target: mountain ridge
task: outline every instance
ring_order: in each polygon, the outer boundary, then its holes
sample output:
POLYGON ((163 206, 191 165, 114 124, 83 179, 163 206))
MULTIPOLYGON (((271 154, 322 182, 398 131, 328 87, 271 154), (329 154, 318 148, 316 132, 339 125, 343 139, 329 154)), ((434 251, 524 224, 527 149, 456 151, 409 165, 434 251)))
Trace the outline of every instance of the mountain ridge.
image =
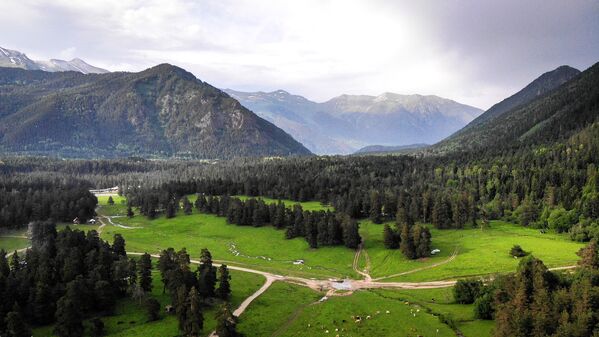
POLYGON ((559 67, 554 70, 543 74, 517 93, 502 102, 517 96, 521 104, 508 103, 509 109, 496 111, 486 116, 482 115, 478 122, 473 122, 451 136, 421 152, 425 154, 441 154, 457 151, 461 152, 482 150, 508 146, 518 146, 548 142, 554 142, 568 137, 595 121, 599 119, 599 62, 582 72, 570 67, 559 67), (538 88, 539 80, 547 85, 535 93, 530 94, 530 88, 538 88), (557 74, 555 78, 550 77, 557 74))
POLYGON ((69 61, 57 59, 52 59, 45 61, 37 61, 29 59, 26 54, 19 51, 4 48, 0 47, 0 67, 4 67, 19 68, 27 70, 41 70, 51 72, 76 71, 84 74, 95 73, 108 73, 109 71, 89 64, 79 58, 74 58, 69 61))
POLYGON ((494 105, 472 121, 462 129, 456 132, 456 134, 465 131, 474 126, 479 125, 489 120, 497 117, 506 112, 519 106, 527 103, 540 96, 550 92, 582 72, 575 68, 566 65, 562 65, 553 70, 544 73, 525 86, 525 87, 512 95, 495 104, 494 105))
POLYGON ((63 156, 98 157, 113 157, 134 155, 166 157, 173 156, 184 156, 196 158, 228 158, 244 156, 266 156, 309 155, 309 151, 282 130, 248 110, 228 95, 181 68, 166 64, 162 64, 137 73, 124 72, 101 74, 84 74, 73 72, 49 72, 11 68, 0 68, 0 95, 6 98, 0 104, 0 146, 7 152, 42 154, 59 154, 63 156))

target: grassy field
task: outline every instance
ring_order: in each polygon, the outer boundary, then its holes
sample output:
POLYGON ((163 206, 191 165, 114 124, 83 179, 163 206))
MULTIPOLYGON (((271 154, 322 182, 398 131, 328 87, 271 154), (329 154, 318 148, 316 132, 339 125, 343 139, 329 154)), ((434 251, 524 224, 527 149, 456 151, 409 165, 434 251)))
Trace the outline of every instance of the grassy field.
MULTIPOLYGON (((225 218, 206 214, 200 214, 195 211, 192 215, 185 215, 180 212, 175 218, 167 219, 162 216, 156 219, 150 220, 138 214, 131 219, 124 217, 113 218, 114 222, 133 228, 105 227, 101 237, 110 241, 116 232, 122 234, 126 241, 126 249, 130 251, 156 253, 169 247, 186 247, 191 256, 198 258, 201 248, 207 248, 221 260, 240 265, 255 267, 266 271, 312 277, 357 277, 352 267, 354 251, 341 246, 311 249, 303 238, 288 240, 284 239, 284 231, 275 229, 269 226, 254 228, 227 224, 225 218), (303 265, 294 265, 292 262, 299 259, 306 261, 303 265)), ((107 210, 103 207, 99 209, 102 214, 107 210)))
MULTIPOLYGON (((571 241, 566 234, 547 233, 542 234, 537 230, 499 221, 491 221, 490 227, 486 229, 438 230, 431 227, 432 241, 432 247, 440 249, 441 253, 433 257, 420 260, 407 260, 398 250, 392 251, 384 248, 382 235, 383 225, 374 224, 368 221, 361 221, 361 235, 365 238, 365 247, 370 258, 371 266, 370 272, 373 278, 385 276, 430 266, 448 260, 452 253, 457 250, 457 255, 454 260, 442 265, 389 279, 389 281, 414 281, 437 280, 502 272, 514 271, 519 261, 509 255, 509 249, 515 244, 519 244, 527 251, 544 261, 547 266, 552 267, 574 265, 578 260, 577 251, 585 245, 571 241)), ((361 260, 363 267, 365 262, 361 260)))
POLYGON ((7 236, 0 236, 0 249, 4 249, 5 251, 9 253, 19 249, 26 248, 29 244, 29 239, 21 237, 12 236, 12 234, 7 234, 7 236))
POLYGON ((347 296, 334 296, 323 302, 317 300, 323 295, 296 285, 275 283, 265 294, 252 303, 240 321, 239 330, 250 336, 315 336, 319 335, 344 336, 456 336, 453 331, 417 303, 406 304, 403 300, 392 296, 394 291, 359 291, 347 296), (357 324, 351 316, 362 316, 362 321, 357 324))
MULTIPOLYGON (((283 199, 280 200, 284 203, 286 207, 291 207, 296 204, 300 204, 303 210, 308 211, 313 211, 328 210, 332 211, 334 210, 333 206, 325 205, 317 201, 313 201, 301 202, 283 199)), ((279 199, 275 199, 264 197, 258 197, 261 199, 267 204, 278 203, 279 199)), ((246 200, 253 197, 242 195, 235 196, 242 200, 246 200)))
POLYGON ((324 295, 308 288, 281 282, 275 282, 268 290, 254 301, 251 304, 241 317, 238 330, 248 336, 270 336, 282 327, 295 313, 299 313, 305 307, 319 300, 324 295))
POLYGON ((413 290, 383 290, 359 291, 347 296, 333 297, 323 302, 318 301, 323 295, 304 287, 276 282, 260 297, 252 303, 240 320, 239 331, 249 336, 306 336, 327 335, 326 330, 332 335, 351 336, 455 336, 456 332, 439 320, 438 316, 442 315, 454 321, 457 329, 466 337, 488 337, 492 336, 493 321, 475 320, 473 316, 473 305, 463 305, 454 303, 452 288, 413 290), (363 316, 362 323, 355 323, 351 316, 363 316), (365 319, 369 314, 372 319, 365 319))
POLYGON ((98 202, 98 206, 102 209, 105 214, 118 215, 126 215, 127 206, 126 204, 127 202, 125 197, 116 195, 112 196, 114 203, 113 205, 109 205, 108 202, 109 196, 101 195, 103 196, 97 196, 98 202))
POLYGON ((381 296, 397 299, 401 301, 406 301, 420 305, 428 312, 437 316, 442 315, 454 321, 459 331, 466 337, 488 337, 492 336, 492 330, 494 325, 494 321, 476 320, 473 314, 473 305, 456 304, 454 300, 452 288, 441 288, 438 289, 400 290, 388 291, 390 290, 377 290, 374 292, 382 292, 381 296))
MULTIPOLYGON (((286 207, 291 207, 296 204, 300 204, 304 210, 313 211, 325 210, 329 210, 333 211, 334 210, 333 206, 325 205, 317 201, 312 201, 300 202, 291 200, 283 199, 279 200, 284 203, 286 207)), ((275 199, 270 198, 266 197, 255 197, 244 195, 237 195, 233 196, 242 200, 246 200, 252 198, 261 199, 267 204, 278 203, 279 199, 275 199)), ((187 196, 190 202, 194 203, 197 198, 197 194, 192 194, 187 196)))
MULTIPOLYGON (((107 336, 114 337, 165 337, 178 335, 178 324, 176 316, 164 314, 164 309, 165 305, 170 304, 170 295, 166 294, 162 294, 162 284, 159 272, 153 271, 153 283, 152 296, 161 302, 161 319, 154 322, 147 322, 145 311, 137 302, 129 298, 120 300, 117 304, 113 315, 101 318, 105 325, 107 336)), ((233 293, 231 301, 233 307, 236 308, 242 301, 253 293, 265 282, 264 276, 236 271, 231 271, 232 278, 231 283, 233 293)), ((209 335, 216 325, 215 316, 215 309, 211 309, 204 311, 204 327, 203 331, 205 336, 209 335)), ((34 329, 34 337, 45 337, 52 336, 53 325, 34 329)), ((84 324, 90 327, 90 323, 87 320, 84 324)))

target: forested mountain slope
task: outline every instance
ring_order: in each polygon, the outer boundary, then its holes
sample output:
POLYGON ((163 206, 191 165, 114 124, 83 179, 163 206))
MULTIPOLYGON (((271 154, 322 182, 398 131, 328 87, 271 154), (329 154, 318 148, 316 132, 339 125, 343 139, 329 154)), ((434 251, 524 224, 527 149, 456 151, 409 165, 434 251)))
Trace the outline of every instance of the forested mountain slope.
POLYGON ((564 81, 570 76, 577 72, 573 69, 560 67, 553 72, 553 80, 549 80, 549 73, 542 76, 522 91, 490 109, 478 119, 466 127, 450 137, 425 150, 425 152, 439 154, 455 151, 484 150, 557 141, 569 137, 598 119, 599 113, 599 64, 596 64, 551 91, 551 84, 556 85, 564 81), (528 99, 531 101, 524 104, 517 104, 528 99), (534 95, 535 89, 540 95, 534 95), (516 106, 510 109, 506 108, 510 106, 516 106))
POLYGON ((53 73, 0 67, 0 149, 5 152, 82 157, 113 157, 135 155, 158 157, 179 156, 198 158, 229 158, 239 156, 277 156, 310 154, 308 150, 279 128, 255 115, 225 93, 198 79, 180 68, 165 63, 138 73, 81 74, 74 72, 53 73))

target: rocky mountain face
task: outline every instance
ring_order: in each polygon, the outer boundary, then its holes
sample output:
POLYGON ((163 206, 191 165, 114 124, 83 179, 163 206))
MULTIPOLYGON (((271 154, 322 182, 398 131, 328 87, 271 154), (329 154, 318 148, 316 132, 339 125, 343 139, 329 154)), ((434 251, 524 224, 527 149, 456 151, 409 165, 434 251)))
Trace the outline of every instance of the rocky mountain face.
POLYGON ((138 73, 84 74, 76 72, 50 72, 12 68, 0 68, 0 149, 5 152, 67 156, 72 157, 117 157, 128 156, 165 157, 176 156, 198 158, 228 158, 244 156, 278 156, 311 154, 307 149, 282 130, 269 122, 257 116, 220 90, 196 78, 192 74, 172 65, 163 64, 138 73))
POLYGON ((458 130, 482 112, 480 109, 458 103, 454 101, 436 96, 406 95, 387 93, 378 96, 358 95, 343 95, 322 103, 317 103, 300 96, 291 94, 282 90, 271 92, 241 92, 228 89, 224 90, 246 107, 288 132, 313 152, 321 154, 345 154, 352 153, 365 146, 374 144, 387 145, 403 145, 419 143, 434 143, 458 130))
POLYGON ((27 55, 18 51, 7 49, 0 47, 0 67, 4 67, 19 68, 27 70, 41 70, 50 72, 73 71, 80 72, 84 74, 95 73, 107 73, 110 71, 93 66, 80 59, 76 58, 69 61, 54 59, 47 61, 34 61, 28 58, 27 55))

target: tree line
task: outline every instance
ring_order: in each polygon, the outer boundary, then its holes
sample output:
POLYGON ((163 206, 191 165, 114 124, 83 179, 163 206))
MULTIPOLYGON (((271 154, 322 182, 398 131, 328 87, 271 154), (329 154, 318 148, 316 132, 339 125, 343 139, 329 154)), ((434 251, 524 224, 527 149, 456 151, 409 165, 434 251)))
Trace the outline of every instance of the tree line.
POLYGON ((599 320, 599 246, 594 239, 577 253, 580 257, 577 270, 573 273, 552 272, 538 259, 531 255, 522 258, 515 273, 498 277, 486 284, 476 279, 459 280, 454 288, 455 301, 459 303, 474 303, 474 314, 477 319, 492 319, 496 320, 495 337, 530 336, 581 337, 595 335, 599 320))
POLYGON ((344 245, 349 248, 356 249, 360 243, 359 227, 357 221, 346 215, 324 210, 316 211, 305 211, 299 203, 288 208, 281 200, 276 203, 265 203, 261 198, 249 198, 245 200, 225 195, 217 196, 198 194, 193 206, 187 196, 179 197, 175 194, 170 195, 158 190, 152 190, 136 195, 131 195, 130 206, 138 206, 142 214, 152 219, 163 212, 167 218, 176 217, 178 209, 182 208, 184 214, 190 215, 194 208, 199 212, 211 214, 226 218, 229 224, 258 227, 270 225, 277 229, 285 230, 285 238, 290 239, 298 237, 304 237, 312 249, 322 246, 344 245))
POLYGON ((64 222, 69 222, 78 217, 82 223, 95 216, 95 208, 97 204, 97 198, 87 190, 88 184, 76 181, 66 183, 62 180, 46 178, 34 179, 26 179, 22 177, 0 177, 0 230, 22 228, 32 221, 39 221, 50 220, 64 222))

